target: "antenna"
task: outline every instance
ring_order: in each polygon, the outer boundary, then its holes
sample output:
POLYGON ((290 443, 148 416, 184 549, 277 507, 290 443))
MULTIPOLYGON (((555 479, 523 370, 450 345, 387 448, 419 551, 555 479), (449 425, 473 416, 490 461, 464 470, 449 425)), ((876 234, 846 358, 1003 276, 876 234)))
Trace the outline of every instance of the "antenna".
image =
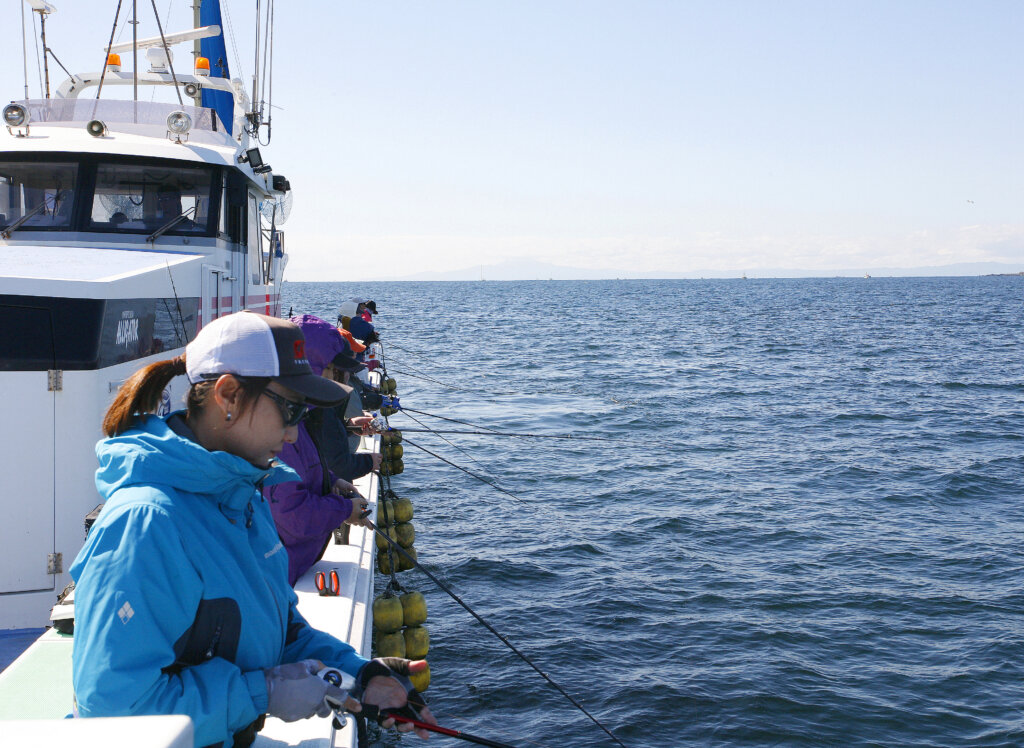
POLYGON ((43 59, 45 75, 45 99, 51 98, 50 91, 48 69, 48 49, 46 44, 45 31, 45 24, 46 16, 56 11, 56 8, 43 0, 27 0, 34 12, 39 13, 41 26, 41 37, 43 45, 43 59))

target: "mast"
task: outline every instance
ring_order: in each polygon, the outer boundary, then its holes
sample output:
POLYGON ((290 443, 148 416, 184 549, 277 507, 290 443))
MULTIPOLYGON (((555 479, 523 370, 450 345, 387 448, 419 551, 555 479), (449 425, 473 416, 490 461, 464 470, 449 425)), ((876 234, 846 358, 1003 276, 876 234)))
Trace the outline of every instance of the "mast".
POLYGON ((137 22, 137 0, 133 0, 132 13, 132 19, 131 23, 133 27, 132 37, 133 59, 133 101, 138 102, 138 71, 137 22))
POLYGON ((51 99, 48 70, 48 51, 46 43, 45 30, 45 19, 47 14, 47 10, 40 10, 41 30, 41 35, 43 47, 43 57, 45 80, 45 99, 51 99))

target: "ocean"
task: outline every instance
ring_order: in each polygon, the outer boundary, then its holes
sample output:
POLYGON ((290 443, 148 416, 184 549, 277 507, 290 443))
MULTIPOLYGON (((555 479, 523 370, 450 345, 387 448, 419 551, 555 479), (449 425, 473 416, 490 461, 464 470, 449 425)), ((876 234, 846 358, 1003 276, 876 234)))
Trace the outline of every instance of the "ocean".
MULTIPOLYGON (((377 283, 286 283, 283 305, 334 320, 339 302, 356 294, 377 300, 385 360, 405 406, 422 412, 391 416, 395 427, 578 435, 618 440, 605 442, 406 432, 404 473, 392 480, 397 494, 413 499, 419 559, 629 746, 1016 746, 1024 744, 1024 479, 1024 380, 1022 374, 1024 277, 858 279, 377 283), (412 442, 495 483, 504 494, 418 448, 412 442)), ((402 583, 427 595, 433 709, 443 725, 519 746, 610 746, 607 736, 418 571, 403 572, 402 583)))

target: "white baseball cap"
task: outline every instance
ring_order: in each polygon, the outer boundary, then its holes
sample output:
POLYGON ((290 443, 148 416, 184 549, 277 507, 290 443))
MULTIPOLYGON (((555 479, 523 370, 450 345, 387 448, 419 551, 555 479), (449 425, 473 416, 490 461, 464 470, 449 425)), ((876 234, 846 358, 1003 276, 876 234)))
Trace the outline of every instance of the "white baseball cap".
POLYGON ((300 328, 289 321, 248 311, 230 314, 216 319, 202 328, 194 339, 185 347, 186 375, 192 384, 230 374, 246 377, 268 377, 306 397, 307 402, 320 406, 333 406, 345 399, 347 393, 338 383, 314 374, 306 357, 304 336, 300 328))

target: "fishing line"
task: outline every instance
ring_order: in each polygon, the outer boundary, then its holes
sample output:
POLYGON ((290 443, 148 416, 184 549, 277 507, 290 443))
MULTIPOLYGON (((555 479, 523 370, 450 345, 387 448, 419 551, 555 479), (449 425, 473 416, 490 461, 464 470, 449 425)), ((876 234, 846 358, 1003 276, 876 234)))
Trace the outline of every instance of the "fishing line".
MULTIPOLYGON (((414 374, 406 371, 395 370, 395 373, 406 376, 418 379, 422 379, 442 386, 452 390, 471 393, 478 396, 480 395, 480 391, 451 385, 436 379, 423 375, 414 374)), ((491 392, 492 395, 515 395, 521 393, 511 392, 491 392)))
POLYGON ((399 346, 393 342, 389 341, 389 345, 397 349, 423 359, 430 363, 443 368, 447 366, 432 359, 421 353, 399 346))
POLYGON ((483 426, 460 420, 429 413, 403 406, 399 410, 399 412, 403 413, 407 411, 455 423, 472 427, 478 429, 486 429, 492 431, 494 430, 489 427, 483 426))
POLYGON ((437 431, 430 429, 402 428, 401 431, 416 432, 428 432, 438 434, 453 434, 499 436, 519 437, 524 438, 555 439, 559 439, 583 441, 604 441, 611 442, 626 443, 626 441, 617 439, 600 437, 580 437, 572 435, 546 435, 527 433, 516 433, 508 432, 486 431, 447 430, 441 431, 437 431))
POLYGON ((520 502, 526 502, 514 494, 502 488, 496 484, 448 460, 418 444, 407 439, 403 439, 403 443, 408 444, 428 453, 432 456, 488 485, 520 502))
POLYGON ((446 593, 525 662, 578 709, 583 713, 612 739, 616 744, 625 748, 624 744, 606 727, 592 715, 574 698, 530 659, 467 604, 449 587, 428 570, 386 533, 380 530, 373 522, 366 518, 363 523, 385 540, 391 546, 446 593))
POLYGON ((473 457, 470 453, 442 435, 441 433, 429 428, 423 422, 411 415, 407 414, 412 419, 424 427, 424 429, 413 429, 418 432, 422 431, 432 433, 436 435, 444 441, 465 455, 476 464, 480 466, 492 479, 496 480, 487 468, 481 463, 473 457))

